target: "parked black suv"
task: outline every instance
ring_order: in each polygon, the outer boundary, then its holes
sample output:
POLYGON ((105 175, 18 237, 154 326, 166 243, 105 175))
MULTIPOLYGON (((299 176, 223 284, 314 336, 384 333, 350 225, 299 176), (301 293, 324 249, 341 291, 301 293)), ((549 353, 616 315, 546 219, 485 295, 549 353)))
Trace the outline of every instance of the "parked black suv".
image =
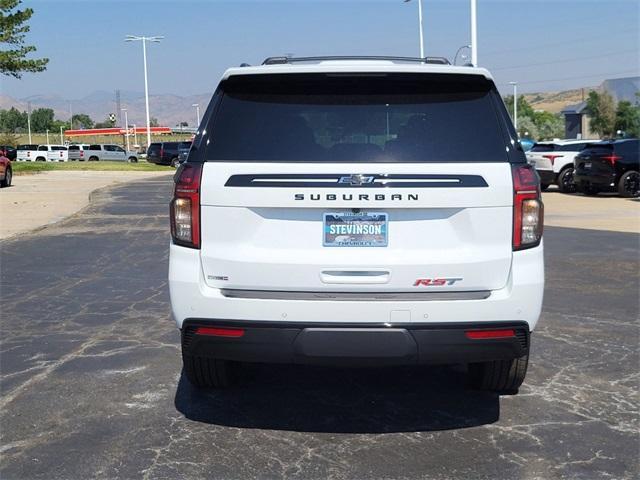
POLYGON ((184 148, 189 149, 191 145, 191 142, 161 142, 157 143, 151 143, 147 151, 147 161, 152 163, 177 167, 179 163, 180 150, 184 148))
POLYGON ((638 197, 640 193, 640 139, 623 139, 599 142, 588 146, 574 159, 575 170, 574 181, 579 192, 589 195, 595 195, 600 192, 611 191, 616 191, 623 197, 638 197))

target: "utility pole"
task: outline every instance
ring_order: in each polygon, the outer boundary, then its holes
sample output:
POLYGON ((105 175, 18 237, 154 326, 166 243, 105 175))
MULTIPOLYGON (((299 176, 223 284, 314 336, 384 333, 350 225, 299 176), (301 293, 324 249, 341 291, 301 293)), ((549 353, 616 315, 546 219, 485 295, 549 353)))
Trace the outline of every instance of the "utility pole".
MULTIPOLYGON (((420 49, 420 58, 425 58, 424 46, 423 29, 423 17, 422 4, 422 0, 417 0, 418 6, 419 33, 420 49)), ((404 0, 404 3, 408 3, 412 0, 404 0)))
POLYGON ((471 62, 473 66, 478 66, 477 27, 477 15, 476 0, 470 0, 470 11, 471 23, 470 27, 471 33, 471 62))
POLYGON ((28 119, 27 117, 28 123, 28 134, 29 142, 31 145, 32 141, 31 124, 31 104, 32 103, 28 102, 27 107, 28 119))
POLYGON ((48 146, 50 144, 49 139, 49 131, 47 128, 46 133, 46 140, 48 146))
POLYGON ((122 126, 122 117, 121 98, 120 91, 121 90, 117 89, 115 91, 116 111, 119 112, 119 122, 117 126, 122 126))
POLYGON ((73 102, 69 101, 70 120, 70 130, 74 129, 73 128, 73 116, 72 107, 72 103, 73 102))
POLYGON ((128 117, 127 109, 123 108, 122 110, 121 108, 121 113, 124 112, 125 117, 125 121, 126 149, 128 153, 130 149, 129 136, 128 117))
POLYGON ((60 144, 63 145, 64 145, 63 131, 63 127, 64 126, 60 125, 60 144))
POLYGON ((513 81, 512 81, 508 83, 513 86, 513 103, 514 121, 514 125, 516 132, 517 135, 518 133, 517 120, 517 82, 513 81))

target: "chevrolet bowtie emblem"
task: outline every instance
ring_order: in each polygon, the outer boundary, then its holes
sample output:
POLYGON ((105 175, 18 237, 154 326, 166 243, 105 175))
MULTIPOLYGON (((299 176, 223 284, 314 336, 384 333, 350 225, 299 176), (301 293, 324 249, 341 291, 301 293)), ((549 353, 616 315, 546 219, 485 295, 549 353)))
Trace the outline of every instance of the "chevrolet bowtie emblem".
POLYGON ((353 175, 340 177, 338 183, 343 184, 349 184, 353 186, 360 186, 360 185, 373 183, 375 177, 371 176, 368 176, 360 174, 351 174, 353 175))

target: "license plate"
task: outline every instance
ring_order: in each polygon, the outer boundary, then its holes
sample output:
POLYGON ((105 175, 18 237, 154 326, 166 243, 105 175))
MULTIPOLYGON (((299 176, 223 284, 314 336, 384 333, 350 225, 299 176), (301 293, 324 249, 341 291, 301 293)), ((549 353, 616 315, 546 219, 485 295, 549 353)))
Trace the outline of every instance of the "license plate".
POLYGON ((386 247, 388 242, 388 217, 386 213, 374 212, 361 213, 341 212, 336 213, 324 213, 323 224, 323 245, 326 247, 386 247))
POLYGON ((587 169, 591 169, 592 165, 592 162, 585 162, 584 164, 584 168, 587 169))

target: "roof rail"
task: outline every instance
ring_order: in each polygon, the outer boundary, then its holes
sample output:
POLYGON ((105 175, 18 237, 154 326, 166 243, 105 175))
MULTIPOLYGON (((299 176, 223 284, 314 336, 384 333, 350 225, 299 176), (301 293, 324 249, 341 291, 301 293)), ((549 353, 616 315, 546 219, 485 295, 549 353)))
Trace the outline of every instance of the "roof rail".
POLYGON ((430 64, 450 65, 449 59, 442 57, 426 57, 422 58, 418 57, 379 56, 323 56, 301 57, 276 56, 266 58, 261 65, 269 65, 286 64, 308 62, 316 62, 338 60, 381 60, 399 62, 410 62, 430 64))

